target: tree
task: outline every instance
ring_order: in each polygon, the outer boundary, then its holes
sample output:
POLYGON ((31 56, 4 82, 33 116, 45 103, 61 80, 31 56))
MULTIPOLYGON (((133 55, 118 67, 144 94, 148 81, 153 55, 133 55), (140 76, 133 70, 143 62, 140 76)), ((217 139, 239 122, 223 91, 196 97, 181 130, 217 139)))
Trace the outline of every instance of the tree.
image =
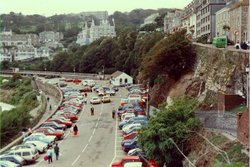
POLYGON ((185 153, 189 152, 188 151, 188 146, 186 146, 187 140, 192 134, 190 131, 193 131, 198 129, 200 125, 199 121, 195 118, 194 111, 197 106, 197 100, 187 97, 180 97, 175 99, 171 105, 166 108, 162 107, 159 112, 157 112, 154 116, 149 119, 148 125, 142 128, 139 133, 139 144, 143 150, 146 154, 147 158, 152 159, 158 162, 162 167, 164 163, 168 166, 182 166, 183 157, 177 149, 171 140, 173 140, 180 148, 183 144, 183 148, 187 149, 182 151, 185 153))
POLYGON ((171 78, 177 81, 182 75, 193 70, 194 65, 196 60, 196 56, 195 52, 190 43, 185 37, 186 36, 186 32, 184 29, 183 31, 179 31, 173 34, 169 35, 165 38, 159 41, 147 54, 145 58, 144 58, 141 66, 142 70, 142 75, 144 80, 151 79, 149 80, 154 81, 157 77, 157 76, 162 74, 167 75, 171 78))

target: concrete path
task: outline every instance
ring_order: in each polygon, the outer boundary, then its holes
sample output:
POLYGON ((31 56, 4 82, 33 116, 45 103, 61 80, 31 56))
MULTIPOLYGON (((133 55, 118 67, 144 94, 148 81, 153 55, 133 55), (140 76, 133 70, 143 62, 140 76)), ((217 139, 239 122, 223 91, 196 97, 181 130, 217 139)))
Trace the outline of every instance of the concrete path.
POLYGON ((47 106, 46 110, 44 114, 40 120, 38 124, 45 121, 48 116, 54 111, 56 110, 58 106, 57 105, 56 98, 54 96, 46 95, 46 101, 48 96, 49 97, 49 101, 47 101, 47 106), (50 108, 50 104, 51 106, 51 111, 50 108))

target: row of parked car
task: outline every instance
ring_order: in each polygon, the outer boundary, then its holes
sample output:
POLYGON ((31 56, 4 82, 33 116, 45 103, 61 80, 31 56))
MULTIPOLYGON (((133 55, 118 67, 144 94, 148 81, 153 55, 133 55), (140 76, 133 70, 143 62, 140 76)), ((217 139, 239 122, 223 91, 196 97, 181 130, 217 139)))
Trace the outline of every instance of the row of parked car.
POLYGON ((63 93, 63 99, 62 104, 58 107, 56 112, 52 117, 45 121, 36 129, 32 133, 27 136, 23 136, 23 142, 20 144, 13 147, 7 151, 2 155, 0 155, 0 167, 20 167, 27 164, 35 163, 41 154, 45 153, 49 147, 51 147, 59 140, 64 139, 65 135, 65 130, 73 125, 78 119, 78 113, 82 110, 84 94, 79 91, 81 90, 66 87, 62 89, 63 93))
POLYGON ((155 167, 159 166, 152 160, 148 161, 140 147, 138 140, 138 133, 142 126, 147 126, 148 118, 145 111, 146 102, 148 98, 148 92, 146 88, 144 88, 140 85, 132 85, 127 87, 129 92, 127 96, 121 99, 121 103, 117 110, 117 115, 120 119, 118 126, 119 129, 122 130, 123 137, 123 141, 121 143, 122 148, 127 154, 127 156, 123 157, 120 161, 112 163, 112 167, 122 167, 126 166, 137 167, 155 167))

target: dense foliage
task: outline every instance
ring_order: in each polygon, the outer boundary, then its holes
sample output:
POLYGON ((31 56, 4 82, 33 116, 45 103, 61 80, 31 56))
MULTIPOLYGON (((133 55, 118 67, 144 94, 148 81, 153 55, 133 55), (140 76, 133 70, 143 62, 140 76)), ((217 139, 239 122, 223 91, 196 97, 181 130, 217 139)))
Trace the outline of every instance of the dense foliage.
POLYGON ((150 51, 147 55, 143 60, 142 64, 141 69, 143 79, 149 79, 153 81, 160 75, 167 75, 171 78, 175 80, 178 80, 183 74, 187 73, 193 69, 196 59, 196 55, 193 48, 189 41, 185 38, 186 33, 187 32, 183 30, 167 36, 156 44, 150 51))
POLYGON ((191 130, 197 130, 199 127, 199 121, 195 118, 194 111, 197 106, 197 100, 187 97, 182 97, 174 100, 172 104, 166 108, 162 107, 159 112, 157 112, 154 116, 149 119, 148 125, 142 128, 139 133, 139 143, 149 159, 153 159, 163 166, 164 162, 168 166, 182 166, 183 157, 177 149, 173 142, 174 141, 181 149, 183 145, 186 150, 181 150, 185 153, 188 153, 188 146, 184 144, 186 144, 188 139, 192 134, 191 130))
POLYGON ((20 76, 16 76, 14 75, 9 81, 2 84, 1 85, 1 89, 10 91, 11 92, 9 96, 5 98, 1 97, 1 101, 14 105, 16 108, 13 109, 8 111, 2 111, 0 114, 0 125, 1 131, 0 135, 1 139, 1 144, 2 146, 5 142, 9 142, 9 140, 19 133, 22 127, 25 127, 30 126, 30 121, 31 115, 30 117, 29 111, 33 109, 38 106, 37 95, 37 94, 32 88, 31 83, 31 79, 29 78, 20 78, 20 76))

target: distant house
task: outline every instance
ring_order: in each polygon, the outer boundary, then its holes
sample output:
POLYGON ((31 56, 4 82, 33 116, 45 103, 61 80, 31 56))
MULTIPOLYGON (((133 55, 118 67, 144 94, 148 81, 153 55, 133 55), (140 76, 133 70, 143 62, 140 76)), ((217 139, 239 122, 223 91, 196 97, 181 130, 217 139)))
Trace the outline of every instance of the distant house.
POLYGON ((117 71, 112 74, 111 75, 111 83, 116 86, 120 86, 128 84, 132 84, 133 82, 133 78, 127 74, 123 72, 119 71, 117 71))

